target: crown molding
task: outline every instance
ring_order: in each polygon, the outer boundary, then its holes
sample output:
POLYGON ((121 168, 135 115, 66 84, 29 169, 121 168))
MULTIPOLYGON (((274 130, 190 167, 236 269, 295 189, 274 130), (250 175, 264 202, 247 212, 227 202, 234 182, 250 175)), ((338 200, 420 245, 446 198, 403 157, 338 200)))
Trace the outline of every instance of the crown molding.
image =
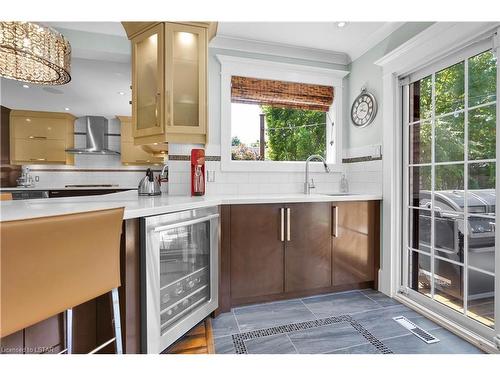
POLYGON ((209 45, 210 48, 225 49, 259 54, 277 56, 322 63, 343 65, 347 65, 351 62, 349 56, 345 53, 331 51, 319 49, 308 48, 293 46, 286 44, 274 43, 230 37, 225 35, 217 34, 212 40, 209 45))
POLYGON ((400 75, 408 73, 411 70, 446 56, 454 51, 459 47, 463 47, 477 40, 486 33, 491 32, 500 25, 498 22, 437 22, 421 32, 400 46, 376 61, 375 64, 382 67, 385 73, 400 75))

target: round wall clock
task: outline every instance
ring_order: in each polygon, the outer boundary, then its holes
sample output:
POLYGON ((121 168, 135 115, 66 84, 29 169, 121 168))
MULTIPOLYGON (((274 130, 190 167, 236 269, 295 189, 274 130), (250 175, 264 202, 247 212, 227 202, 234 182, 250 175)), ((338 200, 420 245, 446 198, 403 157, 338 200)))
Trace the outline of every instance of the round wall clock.
POLYGON ((363 88, 360 94, 356 98, 353 103, 351 109, 351 119, 353 123, 356 127, 364 127, 370 124, 374 119, 377 113, 377 103, 374 95, 368 92, 363 88))

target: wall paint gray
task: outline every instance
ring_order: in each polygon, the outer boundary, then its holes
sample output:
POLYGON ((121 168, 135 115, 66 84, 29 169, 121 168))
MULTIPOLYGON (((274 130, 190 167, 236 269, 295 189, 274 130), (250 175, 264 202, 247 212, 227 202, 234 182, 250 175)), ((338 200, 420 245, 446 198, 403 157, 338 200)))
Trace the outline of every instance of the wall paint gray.
POLYGON ((345 86, 346 97, 344 110, 343 145, 344 149, 348 149, 378 144, 382 144, 382 114, 383 103, 381 102, 382 96, 382 69, 373 63, 428 27, 434 22, 408 22, 403 25, 385 39, 350 64, 349 65, 350 74, 346 78, 345 86), (364 128, 356 128, 352 123, 350 116, 350 110, 353 101, 360 92, 362 87, 366 87, 368 91, 372 92, 378 101, 378 113, 372 124, 364 128))

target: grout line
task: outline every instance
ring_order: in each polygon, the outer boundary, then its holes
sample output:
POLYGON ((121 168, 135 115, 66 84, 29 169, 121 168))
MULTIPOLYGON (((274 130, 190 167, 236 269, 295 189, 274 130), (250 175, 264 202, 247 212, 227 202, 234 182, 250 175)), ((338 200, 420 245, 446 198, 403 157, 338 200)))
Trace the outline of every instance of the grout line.
POLYGON ((231 312, 236 322, 237 327, 238 329, 238 333, 241 333, 242 332, 240 328, 239 323, 237 319, 235 312, 234 314, 234 309, 231 309, 231 312))
POLYGON ((367 298, 378 305, 379 306, 384 307, 383 305, 371 298, 362 291, 359 291, 359 293, 363 296, 367 298))
POLYGON ((313 316, 317 319, 319 319, 317 315, 308 307, 302 299, 300 299, 300 300, 304 306, 305 306, 307 310, 311 312, 313 316))
POLYGON ((296 352, 296 354, 300 354, 297 348, 289 336, 288 333, 285 333, 285 335, 288 339, 294 348, 296 352))

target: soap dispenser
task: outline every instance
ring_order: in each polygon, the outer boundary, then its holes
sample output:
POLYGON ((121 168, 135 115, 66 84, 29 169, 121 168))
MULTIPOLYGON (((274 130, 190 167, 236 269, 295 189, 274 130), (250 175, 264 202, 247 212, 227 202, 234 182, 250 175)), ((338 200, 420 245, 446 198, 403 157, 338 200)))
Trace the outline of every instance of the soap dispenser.
POLYGON ((347 193, 349 189, 348 188, 348 181, 346 177, 345 173, 342 173, 341 179, 340 182, 340 191, 343 193, 347 193))

